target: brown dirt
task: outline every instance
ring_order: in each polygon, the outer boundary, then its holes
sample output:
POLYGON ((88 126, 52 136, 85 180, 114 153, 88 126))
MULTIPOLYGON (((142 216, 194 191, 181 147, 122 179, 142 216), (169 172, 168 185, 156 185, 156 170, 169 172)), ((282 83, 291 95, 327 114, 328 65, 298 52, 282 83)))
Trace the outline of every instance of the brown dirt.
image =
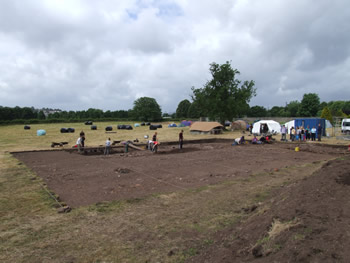
MULTIPOLYGON (((350 242, 350 215, 349 174, 350 162, 347 148, 306 143, 297 144, 279 143, 268 145, 248 145, 232 146, 228 143, 201 143, 197 144, 186 144, 182 151, 171 145, 162 145, 157 155, 147 151, 133 151, 127 154, 114 154, 106 157, 101 155, 82 155, 60 151, 48 151, 24 153, 14 153, 15 157, 24 163, 46 182, 48 188, 60 196, 61 200, 74 207, 114 200, 136 200, 146 197, 142 202, 136 202, 121 214, 109 216, 105 213, 97 228, 93 228, 90 221, 83 225, 87 233, 104 239, 105 243, 111 247, 118 241, 125 243, 136 242, 137 247, 132 252, 138 260, 124 260, 129 262, 214 262, 348 262, 350 242), (208 185, 212 185, 208 190, 189 195, 183 195, 177 200, 175 192, 200 189, 208 185), (166 193, 158 198, 146 198, 156 194, 166 193), (256 196, 256 201, 243 201, 251 196, 256 196), (301 147, 299 152, 293 151, 296 146, 301 147), (208 202, 207 206, 199 205, 208 202), (326 163, 319 171, 322 163, 326 163), (269 192, 265 196, 264 189, 269 192)), ((105 252, 107 256, 114 254, 105 252)))
POLYGON ((278 144, 266 145, 248 145, 232 146, 227 143, 212 143, 208 144, 187 144, 182 151, 173 146, 169 145, 161 147, 156 155, 148 151, 134 151, 127 154, 116 154, 108 156, 98 155, 91 156, 68 153, 64 151, 44 151, 25 153, 14 153, 15 157, 22 161, 38 175, 43 178, 49 188, 59 195, 60 199, 72 207, 93 204, 98 202, 116 200, 142 198, 151 194, 166 193, 218 183, 236 176, 249 175, 253 173, 272 171, 296 164, 301 164, 330 159, 332 155, 328 153, 319 154, 320 148, 312 146, 313 152, 309 150, 297 152, 287 144, 282 147, 278 144))
POLYGON ((329 161, 320 170, 309 177, 294 184, 275 191, 270 199, 265 201, 263 205, 254 211, 247 221, 215 234, 213 245, 188 261, 189 262, 273 262, 349 262, 350 256, 350 164, 350 158, 346 157, 341 159, 329 161), (274 235, 269 235, 276 221, 287 228, 274 235))

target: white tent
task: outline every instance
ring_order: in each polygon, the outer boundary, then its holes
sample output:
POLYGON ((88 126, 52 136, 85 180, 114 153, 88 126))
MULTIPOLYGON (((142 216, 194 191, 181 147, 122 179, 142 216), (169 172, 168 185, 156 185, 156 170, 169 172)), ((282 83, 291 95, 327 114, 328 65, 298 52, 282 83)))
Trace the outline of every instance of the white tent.
POLYGON ((284 124, 287 129, 287 133, 290 134, 290 130, 293 126, 295 129, 295 121, 293 120, 290 121, 284 124))
POLYGON ((275 133, 280 133, 281 129, 281 125, 277 122, 272 120, 262 120, 255 123, 254 122, 252 133, 255 134, 259 135, 261 134, 260 130, 262 126, 263 125, 267 124, 268 128, 268 133, 277 134, 275 133))

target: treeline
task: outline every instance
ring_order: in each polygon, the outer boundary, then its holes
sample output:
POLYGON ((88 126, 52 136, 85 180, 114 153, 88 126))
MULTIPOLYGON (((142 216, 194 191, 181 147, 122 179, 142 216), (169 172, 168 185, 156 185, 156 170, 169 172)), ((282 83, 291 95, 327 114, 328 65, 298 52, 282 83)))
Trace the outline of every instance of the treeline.
POLYGON ((0 106, 0 123, 4 124, 41 123, 71 122, 77 122, 89 120, 109 121, 124 120, 128 120, 130 117, 130 111, 121 110, 113 111, 104 111, 99 109, 95 109, 91 108, 87 110, 77 111, 64 111, 57 109, 36 109, 33 107, 4 107, 0 106))
MULTIPOLYGON (((300 101, 295 100, 288 103, 284 106, 275 106, 270 109, 264 108, 266 107, 256 105, 251 107, 248 105, 241 107, 236 116, 237 117, 265 117, 321 117, 324 111, 335 117, 346 117, 350 115, 350 101, 337 101, 323 102, 321 103, 318 95, 314 93, 303 94, 303 99, 300 101)), ((197 106, 195 101, 191 103, 189 100, 183 100, 178 105, 176 112, 176 118, 197 118, 202 116, 202 109, 197 106)))

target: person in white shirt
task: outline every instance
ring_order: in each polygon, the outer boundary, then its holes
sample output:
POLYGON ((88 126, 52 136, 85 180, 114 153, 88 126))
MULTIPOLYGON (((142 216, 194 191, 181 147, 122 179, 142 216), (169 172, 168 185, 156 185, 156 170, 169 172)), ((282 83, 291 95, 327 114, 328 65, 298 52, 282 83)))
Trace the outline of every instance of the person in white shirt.
POLYGON ((111 142, 110 138, 108 138, 105 143, 105 148, 104 155, 109 155, 110 153, 111 146, 111 142))
POLYGON ((78 152, 81 152, 82 145, 81 138, 80 136, 77 140, 76 144, 78 149, 78 152))
POLYGON ((316 137, 316 131, 317 131, 315 127, 313 125, 313 128, 311 130, 311 140, 314 141, 315 141, 316 137))

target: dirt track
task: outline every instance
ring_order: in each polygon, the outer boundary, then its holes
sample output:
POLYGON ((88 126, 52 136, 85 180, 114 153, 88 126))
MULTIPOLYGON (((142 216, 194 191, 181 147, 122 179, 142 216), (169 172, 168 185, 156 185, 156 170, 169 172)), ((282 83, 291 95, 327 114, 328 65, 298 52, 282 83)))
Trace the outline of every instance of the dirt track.
POLYGON ((248 145, 232 146, 228 143, 209 143, 205 144, 186 144, 182 152, 174 146, 162 146, 157 155, 147 151, 140 152, 136 151, 125 154, 115 154, 108 156, 99 155, 89 156, 61 151, 45 152, 17 153, 15 157, 22 161, 38 175, 44 179, 50 189, 60 196, 61 200, 65 202, 72 207, 87 205, 103 201, 140 198, 153 194, 180 191, 216 183, 237 177, 272 171, 290 166, 330 159, 345 150, 320 147, 315 145, 303 145, 300 152, 294 152, 295 145, 283 144, 261 145, 248 145))

